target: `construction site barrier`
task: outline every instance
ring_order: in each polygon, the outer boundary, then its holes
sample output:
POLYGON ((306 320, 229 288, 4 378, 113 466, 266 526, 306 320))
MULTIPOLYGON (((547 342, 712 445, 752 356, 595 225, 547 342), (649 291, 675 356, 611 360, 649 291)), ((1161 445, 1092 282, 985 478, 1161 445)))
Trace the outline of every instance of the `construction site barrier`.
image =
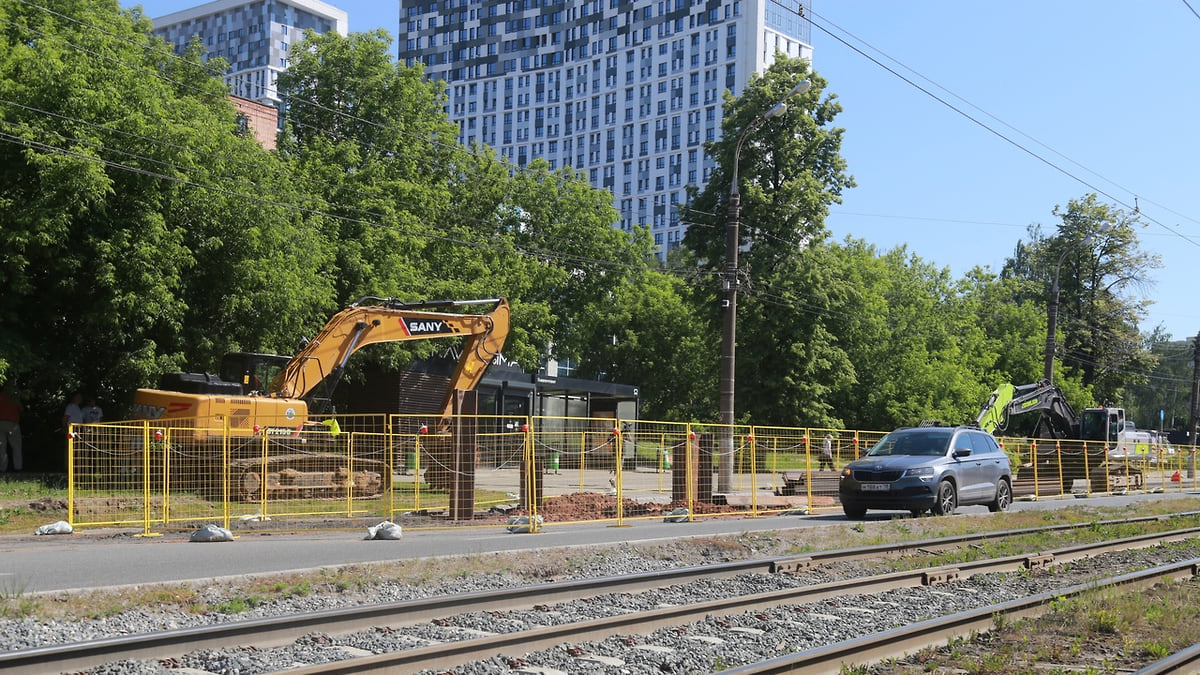
MULTIPOLYGON (((143 534, 215 524, 231 529, 358 527, 388 520, 409 528, 520 525, 525 532, 556 524, 601 520, 619 527, 634 519, 692 520, 711 517, 812 514, 839 509, 838 486, 841 467, 866 453, 886 431, 705 424, 607 418, 496 416, 339 415, 327 417, 312 416, 296 427, 282 421, 251 430, 202 426, 200 420, 136 421, 71 426, 68 446, 70 523, 77 528, 139 528, 143 534), (726 437, 733 437, 732 451, 721 452, 726 437)), ((1082 498, 1090 495, 1197 490, 1195 446, 1124 449, 1080 441, 1001 438, 1001 444, 1012 462, 1014 499, 1082 498)))

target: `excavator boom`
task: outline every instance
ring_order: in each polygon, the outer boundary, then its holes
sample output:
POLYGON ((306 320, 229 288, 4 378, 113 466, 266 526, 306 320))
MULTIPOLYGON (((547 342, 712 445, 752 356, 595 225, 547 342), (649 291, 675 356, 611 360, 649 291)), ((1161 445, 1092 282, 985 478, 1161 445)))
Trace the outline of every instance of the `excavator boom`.
POLYGON ((455 390, 472 390, 479 384, 488 366, 503 347, 510 327, 509 308, 506 299, 407 302, 366 296, 333 316, 318 335, 291 358, 260 354, 233 355, 230 380, 203 374, 167 374, 160 389, 140 389, 135 395, 135 411, 140 418, 194 420, 198 436, 205 437, 209 433, 198 429, 220 429, 227 420, 233 433, 248 435, 265 428, 295 428, 306 422, 308 413, 326 413, 332 392, 350 356, 363 347, 374 343, 458 337, 464 339, 461 356, 450 381, 443 408, 449 415, 455 390), (477 305, 492 305, 484 314, 443 311, 477 305), (273 362, 274 377, 260 382, 258 373, 266 371, 253 365, 273 362))
POLYGON ((285 398, 310 398, 316 388, 324 381, 327 393, 340 377, 346 362, 352 354, 369 344, 451 337, 465 337, 461 357, 452 377, 446 402, 448 407, 453 390, 474 389, 482 378, 486 368, 502 348, 509 330, 509 309, 506 299, 463 301, 429 301, 406 303, 391 299, 364 297, 332 317, 318 335, 304 346, 288 365, 277 385, 271 387, 270 395, 285 398), (432 309, 455 308, 482 304, 494 305, 487 313, 475 314, 428 311, 432 309))
POLYGON ((1006 383, 999 386, 991 395, 976 418, 976 424, 984 430, 993 433, 1005 430, 1012 415, 1037 412, 1040 416, 1033 436, 1045 438, 1079 438, 1079 418, 1058 387, 1044 380, 1036 383, 1016 386, 1006 383))

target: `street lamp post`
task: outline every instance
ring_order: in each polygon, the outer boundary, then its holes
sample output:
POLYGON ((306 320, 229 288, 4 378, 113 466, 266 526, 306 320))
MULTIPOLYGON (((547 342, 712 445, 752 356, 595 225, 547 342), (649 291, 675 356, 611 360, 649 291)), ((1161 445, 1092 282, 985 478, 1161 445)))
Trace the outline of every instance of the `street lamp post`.
POLYGON ((1105 223, 1097 231, 1065 249, 1060 256, 1056 266, 1047 312, 1047 333, 1044 366, 1044 379, 1048 384, 1053 384, 1054 357, 1056 346, 1056 329, 1060 292, 1059 282, 1061 269, 1067 254, 1080 247, 1086 246, 1094 241, 1096 236, 1108 230, 1113 224, 1105 223))
POLYGON ((734 426, 735 417, 734 404, 737 293, 740 281, 738 264, 740 213, 740 192, 738 181, 740 151, 748 135, 770 119, 784 114, 787 110, 786 100, 809 90, 813 83, 806 79, 795 86, 783 99, 768 110, 752 119, 741 132, 736 141, 731 170, 731 178, 727 209, 726 232, 726 267, 721 279, 723 295, 723 316, 719 400, 719 421, 721 431, 719 453, 718 492, 727 493, 733 490, 734 426))

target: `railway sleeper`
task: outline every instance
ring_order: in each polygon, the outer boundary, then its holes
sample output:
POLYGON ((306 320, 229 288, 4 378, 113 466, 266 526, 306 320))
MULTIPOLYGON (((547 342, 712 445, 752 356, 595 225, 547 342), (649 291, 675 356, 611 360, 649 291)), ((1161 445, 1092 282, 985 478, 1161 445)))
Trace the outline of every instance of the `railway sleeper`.
POLYGON ((777 574, 795 574, 811 568, 815 565, 811 557, 800 557, 787 560, 779 561, 774 561, 771 566, 771 572, 777 574))
POLYGON ((949 583, 957 580, 961 577, 959 568, 953 567, 943 567, 924 572, 922 576, 922 584, 926 586, 949 583))
POLYGON ((1044 553, 1042 554, 1032 555, 1024 559, 1024 565, 1027 570, 1040 570, 1048 568, 1054 564, 1055 558, 1052 553, 1044 553))

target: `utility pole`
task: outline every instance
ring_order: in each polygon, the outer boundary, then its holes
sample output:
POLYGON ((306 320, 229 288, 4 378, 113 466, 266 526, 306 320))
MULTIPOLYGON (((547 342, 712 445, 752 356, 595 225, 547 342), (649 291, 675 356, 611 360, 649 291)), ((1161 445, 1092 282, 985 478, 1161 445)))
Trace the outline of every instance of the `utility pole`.
POLYGON ((1194 354, 1193 361, 1194 371, 1191 398, 1189 407, 1190 415, 1188 428, 1189 436, 1189 444, 1195 446, 1196 444, 1198 422, 1200 422, 1200 334, 1198 334, 1194 341, 1194 354))
POLYGON ((733 467, 735 456, 735 378, 737 299, 740 276, 738 257, 740 245, 740 189, 738 181, 740 153, 744 142, 751 133, 769 120, 784 114, 788 110, 787 99, 808 91, 813 83, 807 78, 792 88, 784 98, 767 111, 756 116, 743 128, 736 141, 730 171, 731 177, 726 216, 726 267, 721 279, 722 293, 722 325, 719 394, 718 491, 726 494, 733 491, 733 467))

